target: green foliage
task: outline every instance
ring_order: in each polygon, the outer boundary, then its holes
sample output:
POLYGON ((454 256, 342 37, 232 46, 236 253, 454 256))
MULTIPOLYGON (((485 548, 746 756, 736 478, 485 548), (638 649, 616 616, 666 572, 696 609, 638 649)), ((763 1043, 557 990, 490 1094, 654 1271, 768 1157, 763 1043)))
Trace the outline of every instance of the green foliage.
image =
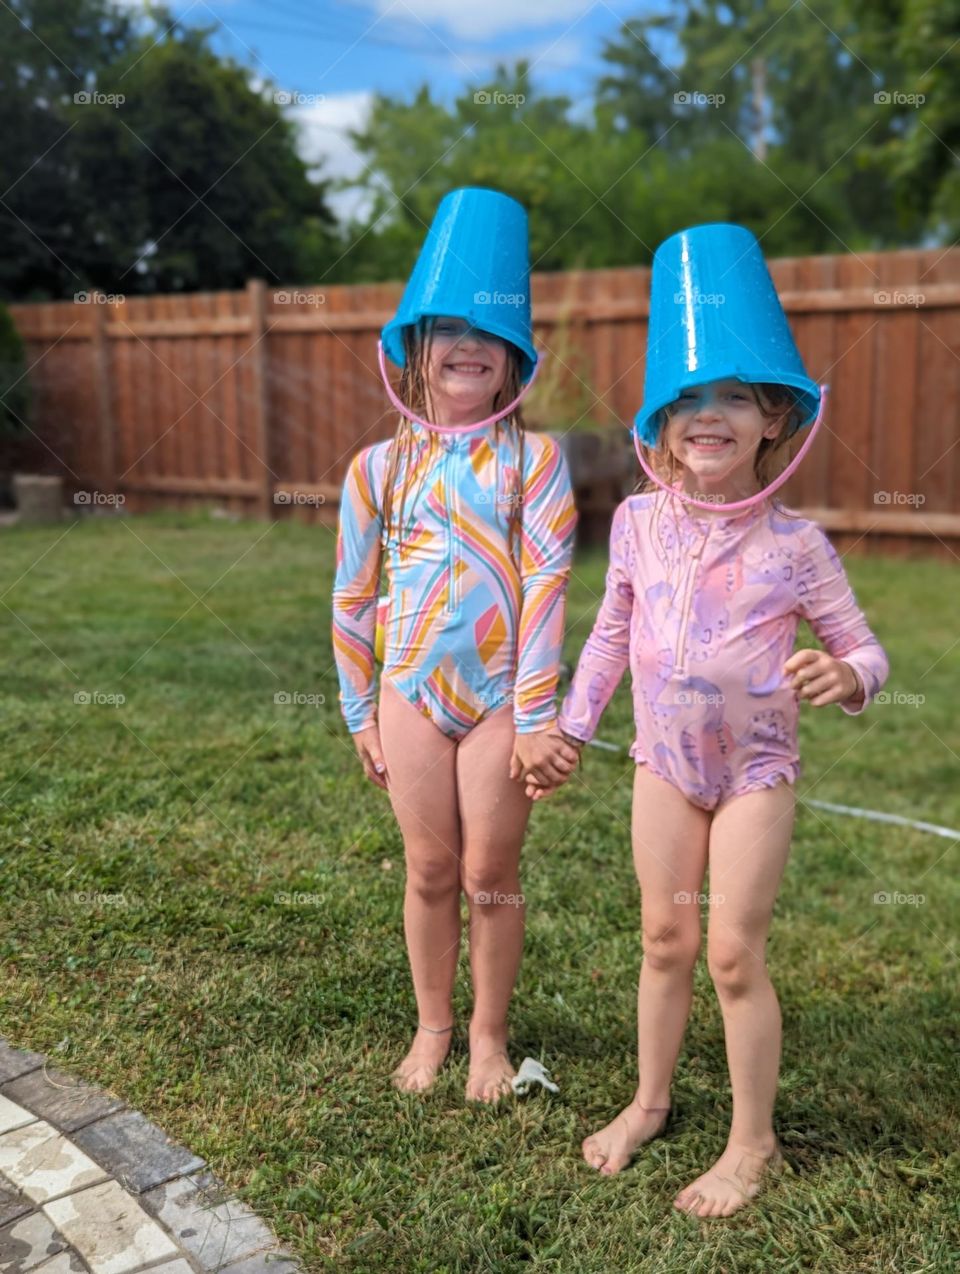
POLYGON ((490 184, 520 198, 530 210, 533 262, 541 270, 647 264, 658 241, 684 224, 730 218, 754 229, 771 255, 856 251, 912 244, 946 225, 956 167, 945 147, 960 119, 948 79, 960 49, 946 53, 945 42, 959 27, 952 17, 937 18, 937 36, 918 43, 918 4, 900 6, 903 29, 891 41, 885 17, 858 0, 826 0, 814 10, 789 0, 761 3, 756 0, 696 0, 662 14, 628 20, 602 50, 606 69, 588 102, 539 95, 526 63, 498 68, 491 82, 474 84, 448 109, 423 86, 408 100, 378 96, 367 126, 352 139, 370 165, 361 183, 372 200, 370 215, 350 228, 347 243, 362 237, 340 265, 351 278, 405 277, 441 194, 459 184, 490 184), (921 111, 875 98, 898 90, 911 58, 919 64, 929 55, 928 100, 921 111), (943 121, 940 140, 927 134, 927 120, 943 121), (928 180, 913 185, 916 168, 927 166, 928 180))
POLYGON ((527 62, 497 66, 490 78, 466 84, 454 101, 439 100, 425 83, 408 94, 376 96, 368 120, 351 141, 367 163, 361 178, 335 183, 356 193, 361 213, 338 227, 326 203, 332 182, 312 180, 297 153, 295 126, 250 69, 217 56, 208 45, 213 27, 188 26, 160 6, 142 14, 98 0, 14 0, 0 7, 0 93, 6 136, 0 159, 0 222, 6 250, 0 260, 0 297, 67 297, 84 288, 126 293, 241 287, 252 274, 287 283, 377 281, 406 277, 441 196, 456 185, 490 185, 520 198, 531 214, 532 261, 538 271, 647 264, 658 241, 682 225, 713 219, 735 219, 757 231, 770 255, 857 251, 952 241, 960 229, 960 99, 954 90, 960 63, 960 0, 823 0, 815 6, 787 0, 689 0, 627 20, 602 46, 603 71, 582 99, 545 93, 527 62), (77 92, 122 95, 123 103, 77 103, 77 92))
POLYGON ((0 265, 0 294, 25 299, 72 296, 77 291, 97 288, 111 294, 241 287, 252 274, 276 282, 318 275, 332 253, 334 221, 325 203, 325 184, 311 181, 296 149, 295 128, 266 89, 253 87, 251 70, 216 56, 207 43, 214 28, 186 27, 161 7, 153 10, 146 29, 101 0, 16 0, 0 9, 0 98, 4 104, 5 144, 0 157, 0 183, 7 192, 0 213, 5 249, 0 265))
POLYGON ((894 91, 886 108, 892 119, 890 135, 878 152, 878 159, 893 176, 900 215, 919 218, 938 241, 953 243, 960 234, 960 99, 956 91, 960 69, 960 2, 956 0, 883 0, 879 4, 858 0, 856 10, 876 36, 870 53, 879 56, 883 48, 897 71, 886 86, 894 91))

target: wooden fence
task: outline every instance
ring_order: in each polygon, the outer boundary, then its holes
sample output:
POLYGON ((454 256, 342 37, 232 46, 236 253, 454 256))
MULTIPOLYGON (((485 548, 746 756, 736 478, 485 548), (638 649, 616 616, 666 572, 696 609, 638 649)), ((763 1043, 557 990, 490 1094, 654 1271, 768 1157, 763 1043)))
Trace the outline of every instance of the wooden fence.
MULTIPOLYGON (((389 436, 396 424, 376 372, 376 336, 400 297, 398 284, 273 289, 254 279, 244 291, 13 305, 12 315, 25 341, 34 404, 29 437, 2 445, 0 468, 64 474, 68 492, 96 505, 119 493, 130 511, 214 502, 246 516, 332 519, 348 459, 362 445, 389 436)), ((832 385, 828 416, 818 442, 784 492, 786 501, 818 518, 839 545, 953 554, 960 542, 960 248, 773 260, 770 267, 810 373, 832 385)), ((532 289, 537 341, 547 350, 547 361, 527 412, 529 423, 561 432, 591 423, 617 430, 630 421, 642 398, 649 276, 647 268, 536 274, 532 289)))

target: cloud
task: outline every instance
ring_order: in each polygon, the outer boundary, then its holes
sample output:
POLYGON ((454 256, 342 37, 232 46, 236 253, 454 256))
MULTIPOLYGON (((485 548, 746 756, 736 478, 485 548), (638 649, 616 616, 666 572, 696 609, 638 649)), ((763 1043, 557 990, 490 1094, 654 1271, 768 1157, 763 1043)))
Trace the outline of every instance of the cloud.
MULTIPOLYGON (((586 56, 583 43, 574 33, 566 33, 554 39, 546 39, 530 46, 522 56, 529 60, 535 74, 539 68, 562 69, 576 68, 582 66, 586 56)), ((513 56, 520 57, 518 53, 513 56)))
POLYGON ((393 21, 404 21, 422 31, 421 23, 429 27, 437 27, 461 37, 484 39, 507 31, 547 26, 563 22, 571 23, 588 14, 595 5, 584 4, 582 0, 479 0, 475 3, 453 3, 449 0, 373 0, 373 7, 378 14, 393 21))
MULTIPOLYGON (((367 120, 374 95, 367 91, 320 96, 320 100, 291 91, 291 102, 283 109, 298 125, 298 152, 307 164, 317 169, 324 178, 355 178, 363 171, 364 162, 346 135, 348 130, 362 128, 367 120)), ((369 197, 361 191, 331 192, 328 201, 337 218, 345 219, 351 216, 363 216, 369 197)))

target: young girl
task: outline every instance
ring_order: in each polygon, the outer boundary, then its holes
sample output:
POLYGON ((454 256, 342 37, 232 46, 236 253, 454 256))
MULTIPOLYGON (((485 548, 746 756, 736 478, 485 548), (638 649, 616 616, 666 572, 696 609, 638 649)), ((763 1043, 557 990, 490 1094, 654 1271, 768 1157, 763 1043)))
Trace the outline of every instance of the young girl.
POLYGON ((518 398, 537 361, 530 325, 526 214, 519 204, 496 191, 460 190, 445 196, 395 318, 383 329, 384 350, 403 368, 399 396, 415 420, 402 416, 394 439, 362 449, 349 466, 341 502, 333 628, 343 713, 367 776, 387 791, 403 837, 406 866, 404 925, 419 1018, 411 1047, 391 1078, 401 1091, 423 1091, 431 1085, 450 1047, 453 985, 459 956, 461 888, 467 895, 474 1004, 469 1030, 468 1100, 497 1101, 515 1074, 507 1053, 507 1009, 521 960, 525 914, 517 866, 530 807, 521 776, 533 772, 546 784, 562 780, 578 759, 556 730, 555 692, 576 515, 566 465, 556 441, 542 434, 525 435, 519 407, 501 421, 485 421, 518 398), (374 635, 381 569, 389 595, 379 712, 374 693, 374 635))
POLYGON ((717 1162, 676 1196, 675 1207, 699 1217, 729 1216, 757 1193, 764 1169, 782 1162, 772 1120, 780 1057, 782 1016, 765 963, 765 945, 778 886, 787 860, 794 817, 799 700, 861 714, 886 679, 888 661, 858 607, 835 551, 815 523, 795 516, 767 497, 737 511, 723 508, 762 492, 782 466, 787 441, 815 412, 819 391, 805 376, 756 242, 743 228, 709 226, 682 232, 661 246, 654 263, 645 405, 636 420, 652 463, 670 494, 651 483, 618 506, 613 521, 605 596, 561 712, 560 727, 569 740, 588 741, 629 662, 632 675, 636 736, 634 744, 633 854, 642 896, 643 959, 638 989, 638 1089, 625 1111, 582 1143, 585 1160, 605 1175, 620 1172, 640 1146, 662 1133, 669 1115, 671 1082, 691 1004, 693 973, 700 945, 700 892, 708 864, 710 874, 707 962, 722 1010, 733 1101, 729 1141, 717 1162), (699 297, 748 295, 753 323, 702 316, 699 297), (799 618, 805 619, 826 650, 793 650, 799 618), (691 508, 678 493, 713 503, 710 509, 691 508), (789 344, 770 356, 775 328, 789 344), (661 303, 666 290, 676 293, 675 309, 661 303))

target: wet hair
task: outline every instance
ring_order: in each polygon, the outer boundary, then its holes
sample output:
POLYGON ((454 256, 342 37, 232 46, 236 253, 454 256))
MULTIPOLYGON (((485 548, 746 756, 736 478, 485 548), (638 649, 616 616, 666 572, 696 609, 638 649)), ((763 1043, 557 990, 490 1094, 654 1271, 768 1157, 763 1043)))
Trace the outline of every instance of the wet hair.
MULTIPOLYGON (((766 423, 781 420, 781 429, 773 439, 762 437, 754 461, 754 473, 762 491, 783 471, 790 459, 790 444, 801 427, 805 415, 803 407, 793 390, 781 384, 740 382, 752 396, 766 423)), ((654 422, 658 430, 657 444, 648 450, 650 468, 668 485, 676 485, 683 467, 675 457, 666 442, 667 423, 678 410, 677 400, 657 412, 654 422)), ((658 499, 655 519, 658 540, 663 547, 659 518, 667 503, 675 504, 672 496, 660 490, 642 471, 634 492, 654 491, 663 496, 662 501, 658 499)), ((788 517, 800 516, 791 513, 778 499, 768 497, 780 515, 788 517)))
MULTIPOLYGON (((786 444, 793 438, 803 422, 805 412, 791 388, 779 384, 740 382, 745 390, 751 393, 762 415, 769 424, 780 418, 786 425, 774 439, 762 438, 755 457, 754 472, 762 490, 775 479, 787 464, 786 444)), ((651 466, 664 481, 672 482, 678 478, 682 467, 672 454, 666 442, 666 427, 669 420, 678 411, 677 400, 659 411, 654 422, 658 430, 658 442, 654 448, 651 466)), ((654 485, 644 474, 637 490, 651 489, 654 485)))
MULTIPOLYGON (((410 488, 415 487, 414 502, 420 494, 426 475, 441 444, 436 433, 429 430, 427 444, 417 461, 413 426, 406 416, 401 415, 387 458, 381 506, 382 543, 387 543, 394 535, 401 558, 404 552, 404 508, 410 488)), ((405 360, 397 395, 416 415, 432 420, 433 413, 428 374, 431 363, 433 340, 433 319, 426 318, 403 329, 405 360)), ((496 470, 494 491, 495 509, 500 512, 499 444, 504 433, 512 436, 516 460, 514 489, 506 501, 509 550, 519 571, 522 516, 525 437, 522 412, 519 405, 509 416, 496 423, 496 470)), ((518 348, 505 340, 507 358, 504 380, 493 401, 494 414, 519 395, 522 385, 522 357, 518 348)))

